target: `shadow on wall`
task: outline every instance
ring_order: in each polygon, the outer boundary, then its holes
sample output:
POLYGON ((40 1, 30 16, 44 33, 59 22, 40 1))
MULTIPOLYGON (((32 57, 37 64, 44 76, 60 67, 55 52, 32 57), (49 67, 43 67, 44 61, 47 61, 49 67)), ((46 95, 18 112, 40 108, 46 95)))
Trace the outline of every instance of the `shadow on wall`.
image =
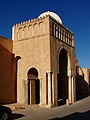
POLYGON ((8 42, 9 40, 4 41, 6 42, 3 46, 0 42, 0 98, 3 98, 1 99, 0 100, 0 104, 5 104, 12 103, 17 101, 17 63, 18 59, 20 59, 19 57, 15 57, 13 53, 12 54, 12 49, 9 47, 12 47, 12 44, 9 44, 11 45, 7 47, 8 42))
POLYGON ((61 118, 54 118, 49 120, 90 120, 90 111, 88 111, 83 113, 79 113, 77 112, 72 114, 61 118))
POLYGON ((89 85, 84 78, 84 74, 82 70, 79 66, 77 66, 76 71, 76 100, 80 100, 90 95, 90 89, 89 85), (79 71, 80 69, 82 74, 79 74, 79 71))

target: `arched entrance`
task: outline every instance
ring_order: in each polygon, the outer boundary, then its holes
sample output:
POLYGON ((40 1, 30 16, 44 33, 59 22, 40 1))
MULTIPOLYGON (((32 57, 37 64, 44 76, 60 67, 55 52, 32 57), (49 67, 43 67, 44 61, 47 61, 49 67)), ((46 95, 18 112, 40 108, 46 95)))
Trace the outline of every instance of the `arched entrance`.
POLYGON ((40 82, 38 78, 38 73, 37 69, 33 68, 31 68, 30 70, 29 68, 28 75, 28 103, 29 105, 34 104, 39 104, 40 102, 40 82))
POLYGON ((68 61, 67 56, 67 51, 64 49, 62 49, 59 54, 59 68, 58 81, 58 105, 61 105, 66 104, 66 99, 68 99, 68 84, 67 71, 67 65, 68 61))

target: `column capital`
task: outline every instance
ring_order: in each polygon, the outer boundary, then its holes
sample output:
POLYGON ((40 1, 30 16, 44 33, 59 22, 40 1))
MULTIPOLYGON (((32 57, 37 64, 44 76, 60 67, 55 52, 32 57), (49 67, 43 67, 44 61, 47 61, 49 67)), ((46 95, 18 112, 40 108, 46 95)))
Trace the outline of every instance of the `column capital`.
POLYGON ((50 71, 46 71, 46 73, 51 74, 52 74, 54 73, 50 71))
POLYGON ((22 81, 27 81, 27 79, 26 78, 22 78, 22 81))
POLYGON ((40 80, 42 80, 42 77, 37 78, 40 80))
POLYGON ((72 73, 72 77, 75 77, 74 73, 73 75, 72 73))
POLYGON ((67 76, 70 77, 72 76, 72 69, 67 69, 67 76))

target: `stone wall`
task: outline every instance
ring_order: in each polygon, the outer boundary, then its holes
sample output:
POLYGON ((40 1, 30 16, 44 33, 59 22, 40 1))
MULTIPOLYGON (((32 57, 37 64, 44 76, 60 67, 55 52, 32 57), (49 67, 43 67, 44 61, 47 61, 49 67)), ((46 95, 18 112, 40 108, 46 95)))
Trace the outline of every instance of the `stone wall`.
POLYGON ((34 68, 37 69, 38 73, 38 79, 42 79, 42 104, 46 104, 47 103, 47 99, 46 94, 47 94, 46 85, 46 72, 49 71, 50 71, 50 47, 49 30, 49 26, 48 17, 44 18, 46 19, 38 19, 31 21, 33 20, 14 26, 14 47, 13 52, 14 52, 16 56, 20 56, 21 58, 21 59, 18 63, 17 83, 17 101, 20 103, 24 102, 23 101, 23 84, 23 80, 28 80, 28 78, 27 74, 30 68, 34 68), (18 32, 19 28, 21 28, 23 31, 23 28, 25 28, 27 32, 26 33, 27 37, 23 36, 25 31, 18 32), (26 27, 26 28, 24 27, 25 25, 26 27), (29 30, 30 27, 30 32, 29 30))
POLYGON ((77 70, 76 74, 77 72, 76 77, 76 90, 77 96, 77 100, 80 99, 81 99, 88 96, 89 94, 90 96, 90 70, 86 68, 82 68, 79 66, 77 66, 77 70))

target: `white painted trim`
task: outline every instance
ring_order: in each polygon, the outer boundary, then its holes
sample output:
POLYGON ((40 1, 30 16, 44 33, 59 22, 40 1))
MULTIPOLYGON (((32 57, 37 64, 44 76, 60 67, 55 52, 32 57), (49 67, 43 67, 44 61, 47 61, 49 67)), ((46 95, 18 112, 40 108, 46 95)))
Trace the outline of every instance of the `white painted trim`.
POLYGON ((14 25, 12 28, 12 40, 14 40, 14 25))

